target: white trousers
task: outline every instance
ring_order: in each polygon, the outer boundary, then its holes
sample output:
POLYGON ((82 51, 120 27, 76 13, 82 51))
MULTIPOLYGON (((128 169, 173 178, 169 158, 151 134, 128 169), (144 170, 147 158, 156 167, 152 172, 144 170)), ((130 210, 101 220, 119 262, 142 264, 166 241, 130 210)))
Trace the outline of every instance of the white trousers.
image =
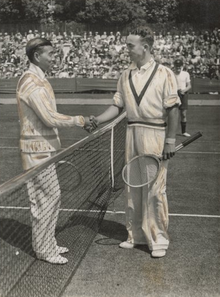
MULTIPOLYGON (((55 237, 55 230, 59 212, 60 202, 60 189, 57 176, 55 165, 52 164, 42 172, 28 182, 27 186, 30 204, 31 215, 32 223, 32 246, 37 255, 38 256, 42 255, 46 256, 57 256, 57 243, 55 237)), ((30 168, 40 164, 53 155, 50 153, 43 153, 31 154, 21 153, 23 168, 26 170, 30 168)))
MULTIPOLYGON (((128 241, 137 244, 147 244, 150 250, 167 249, 169 244, 169 240, 167 232, 168 226, 168 206, 166 192, 166 183, 168 162, 167 160, 161 162, 160 172, 156 180, 150 185, 145 186, 141 188, 133 188, 126 186, 125 204, 126 216, 126 226, 128 233, 128 241)), ((165 130, 158 129, 141 126, 127 126, 126 143, 126 162, 127 162, 136 155, 147 154, 153 154, 159 157, 161 157, 164 148, 165 130)))

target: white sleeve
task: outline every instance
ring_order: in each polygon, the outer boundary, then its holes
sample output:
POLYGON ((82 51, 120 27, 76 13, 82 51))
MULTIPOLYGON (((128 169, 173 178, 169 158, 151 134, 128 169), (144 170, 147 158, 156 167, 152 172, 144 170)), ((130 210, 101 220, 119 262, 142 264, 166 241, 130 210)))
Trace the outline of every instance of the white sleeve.
POLYGON ((170 69, 166 68, 166 76, 164 85, 163 100, 163 107, 166 109, 174 106, 175 105, 181 105, 181 102, 179 96, 178 98, 177 89, 177 82, 176 78, 174 74, 170 69))
POLYGON ((83 127, 85 123, 85 120, 83 116, 75 116, 73 117, 68 115, 64 115, 59 113, 54 109, 49 100, 46 93, 43 89, 39 88, 34 90, 30 95, 29 93, 28 99, 26 103, 34 110, 37 115, 46 126, 55 128, 64 127, 69 127, 78 126, 83 127))
POLYGON ((186 73, 186 83, 190 83, 191 82, 189 73, 187 71, 186 73))

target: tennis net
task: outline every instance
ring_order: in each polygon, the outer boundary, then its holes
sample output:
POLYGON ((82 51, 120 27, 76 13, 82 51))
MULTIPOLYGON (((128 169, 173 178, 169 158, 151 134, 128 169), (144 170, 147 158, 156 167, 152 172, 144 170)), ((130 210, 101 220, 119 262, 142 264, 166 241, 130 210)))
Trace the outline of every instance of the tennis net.
MULTIPOLYGON (((126 122, 124 113, 111 123, 89 136, 52 157, 42 164, 14 178, 0 186, 0 258, 1 263, 0 282, 0 296, 4 297, 14 296, 19 297, 23 296, 28 297, 60 296, 64 290, 66 285, 73 275, 97 233, 99 229, 108 205, 116 199, 123 190, 124 184, 121 177, 121 173, 124 163, 125 131, 126 122), (59 246, 65 246, 69 248, 68 263, 64 265, 53 265, 47 262, 37 260, 32 248, 32 225, 31 221, 29 199, 34 196, 42 194, 36 184, 40 184, 53 197, 51 201, 47 201, 47 205, 52 205, 56 199, 61 201, 58 219, 56 226, 56 238, 59 246)), ((45 217, 45 236, 47 236, 47 219, 51 211, 47 209, 42 212, 45 217)))

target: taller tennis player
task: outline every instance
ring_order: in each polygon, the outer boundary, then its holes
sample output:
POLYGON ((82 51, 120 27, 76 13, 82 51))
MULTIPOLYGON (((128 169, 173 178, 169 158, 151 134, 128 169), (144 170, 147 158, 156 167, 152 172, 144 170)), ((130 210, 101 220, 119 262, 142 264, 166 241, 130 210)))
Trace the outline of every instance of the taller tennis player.
POLYGON ((117 91, 114 96, 114 104, 103 113, 93 119, 98 124, 111 120, 118 115, 124 107, 127 112, 127 118, 128 122, 126 136, 126 163, 136 155, 147 154, 154 154, 163 159, 158 177, 152 185, 141 188, 133 188, 126 186, 125 204, 126 216, 126 226, 128 233, 128 239, 120 244, 120 248, 133 248, 137 245, 143 245, 147 244, 151 252, 152 257, 164 257, 169 246, 168 227, 168 206, 166 192, 166 184, 168 160, 175 155, 175 140, 178 123, 178 108, 181 103, 177 93, 177 86, 176 79, 172 71, 163 65, 158 65, 152 57, 151 51, 154 40, 153 32, 149 28, 143 27, 132 32, 127 39, 127 47, 132 63, 129 68, 124 71, 119 79, 117 87, 117 91))

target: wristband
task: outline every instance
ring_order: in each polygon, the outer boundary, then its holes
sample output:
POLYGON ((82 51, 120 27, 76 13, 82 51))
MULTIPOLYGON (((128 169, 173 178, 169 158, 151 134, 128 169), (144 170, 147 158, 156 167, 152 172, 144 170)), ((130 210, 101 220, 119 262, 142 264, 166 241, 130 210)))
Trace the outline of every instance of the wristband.
POLYGON ((166 138, 165 143, 168 144, 175 144, 176 140, 177 139, 171 138, 166 138))

